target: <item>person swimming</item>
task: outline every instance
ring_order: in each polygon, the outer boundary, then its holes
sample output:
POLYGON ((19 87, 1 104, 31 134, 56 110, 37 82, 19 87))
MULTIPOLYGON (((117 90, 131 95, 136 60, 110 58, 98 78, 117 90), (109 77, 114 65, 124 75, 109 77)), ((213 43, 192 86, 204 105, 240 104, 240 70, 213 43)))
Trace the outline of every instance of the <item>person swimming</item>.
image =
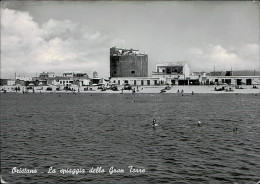
POLYGON ((156 124, 156 120, 154 118, 153 121, 153 125, 151 126, 155 127, 160 125, 156 124))
POLYGON ((234 129, 233 127, 233 132, 237 132, 238 130, 238 128, 236 126, 234 129))
POLYGON ((198 124, 196 125, 201 126, 201 121, 198 121, 198 124))

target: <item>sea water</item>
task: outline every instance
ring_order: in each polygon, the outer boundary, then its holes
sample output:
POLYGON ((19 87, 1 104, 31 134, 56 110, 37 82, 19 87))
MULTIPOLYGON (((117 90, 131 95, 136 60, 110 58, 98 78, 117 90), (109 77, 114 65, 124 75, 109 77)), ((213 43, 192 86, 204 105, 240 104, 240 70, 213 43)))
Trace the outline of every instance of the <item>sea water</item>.
POLYGON ((260 114, 259 110, 260 102, 259 96, 248 94, 199 94, 182 96, 177 94, 59 94, 8 94, 1 94, 1 172, 3 180, 10 183, 158 183, 241 183, 257 183, 260 179, 260 114), (152 120, 156 118, 157 127, 152 126, 152 120), (198 121, 202 123, 198 127, 198 121))

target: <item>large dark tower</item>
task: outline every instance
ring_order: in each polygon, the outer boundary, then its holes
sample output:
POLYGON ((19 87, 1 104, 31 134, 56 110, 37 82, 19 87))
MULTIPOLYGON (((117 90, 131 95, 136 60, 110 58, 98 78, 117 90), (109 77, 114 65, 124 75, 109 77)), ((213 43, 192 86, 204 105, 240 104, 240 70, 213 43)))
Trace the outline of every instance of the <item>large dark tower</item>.
POLYGON ((110 77, 147 77, 148 75, 148 55, 139 53, 138 50, 130 49, 120 49, 115 47, 111 47, 113 48, 110 48, 110 77))

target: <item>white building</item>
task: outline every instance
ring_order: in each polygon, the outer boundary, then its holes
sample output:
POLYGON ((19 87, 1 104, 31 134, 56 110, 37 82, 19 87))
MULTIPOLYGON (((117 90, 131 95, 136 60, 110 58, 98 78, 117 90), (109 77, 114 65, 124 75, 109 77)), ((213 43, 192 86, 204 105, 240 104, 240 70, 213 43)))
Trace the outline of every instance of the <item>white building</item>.
POLYGON ((176 63, 169 63, 157 64, 156 67, 156 71, 152 73, 152 76, 160 79, 160 83, 163 84, 182 85, 189 85, 198 84, 199 82, 199 76, 194 76, 190 75, 191 73, 190 69, 187 63, 188 62, 178 62, 176 63))
POLYGON ((15 85, 15 80, 11 79, 10 79, 8 80, 7 81, 7 85, 10 86, 15 85))
POLYGON ((260 76, 206 76, 206 79, 205 84, 230 84, 239 85, 260 85, 260 76))

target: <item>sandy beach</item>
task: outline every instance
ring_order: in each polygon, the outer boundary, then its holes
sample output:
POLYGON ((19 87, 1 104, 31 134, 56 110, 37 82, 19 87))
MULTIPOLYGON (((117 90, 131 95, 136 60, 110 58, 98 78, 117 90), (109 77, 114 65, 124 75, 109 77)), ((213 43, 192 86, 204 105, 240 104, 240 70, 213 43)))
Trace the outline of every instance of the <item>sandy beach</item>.
MULTIPOLYGON (((242 89, 238 89, 232 88, 232 90, 230 91, 222 90, 224 91, 214 91, 215 87, 220 87, 218 86, 211 85, 205 86, 171 86, 170 90, 165 90, 165 85, 160 85, 162 86, 133 86, 132 89, 134 88, 135 89, 135 93, 149 93, 154 94, 159 93, 181 93, 183 90, 183 94, 190 94, 194 93, 194 94, 198 93, 207 94, 207 93, 214 94, 232 94, 236 93, 243 94, 249 94, 254 93, 252 94, 260 93, 260 89, 258 88, 253 88, 253 86, 252 85, 242 86, 241 85, 242 89), (164 90, 164 92, 161 92, 161 90, 164 90)), ((123 90, 122 92, 123 86, 118 86, 118 91, 107 90, 103 91, 96 86, 85 86, 77 87, 79 86, 73 87, 74 91, 67 90, 53 90, 57 88, 56 86, 52 86, 53 91, 49 91, 46 89, 50 86, 38 86, 34 87, 34 90, 30 89, 27 90, 25 86, 20 86, 20 91, 15 92, 15 86, 1 86, 0 91, 2 92, 7 91, 5 92, 21 93, 25 92, 26 93, 113 93, 117 94, 126 93, 133 93, 133 90, 123 90)))

